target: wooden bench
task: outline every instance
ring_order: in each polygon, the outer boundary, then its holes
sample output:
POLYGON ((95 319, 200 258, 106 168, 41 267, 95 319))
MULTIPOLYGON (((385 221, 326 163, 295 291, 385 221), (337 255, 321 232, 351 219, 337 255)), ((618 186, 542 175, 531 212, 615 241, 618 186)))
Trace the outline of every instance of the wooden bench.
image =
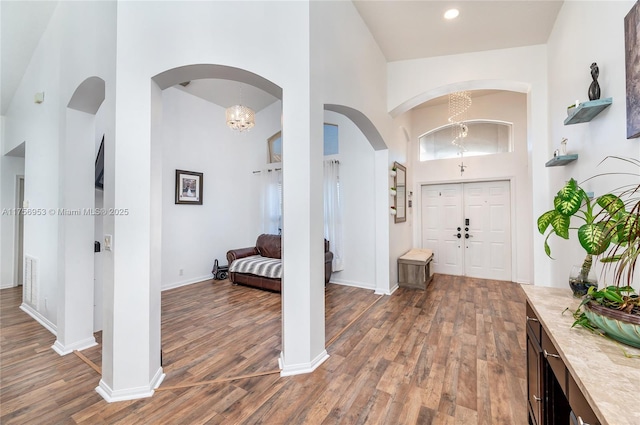
POLYGON ((429 249, 412 249, 398 258, 398 285, 401 287, 415 288, 425 290, 432 279, 433 274, 431 270, 430 264, 433 258, 433 252, 429 249))

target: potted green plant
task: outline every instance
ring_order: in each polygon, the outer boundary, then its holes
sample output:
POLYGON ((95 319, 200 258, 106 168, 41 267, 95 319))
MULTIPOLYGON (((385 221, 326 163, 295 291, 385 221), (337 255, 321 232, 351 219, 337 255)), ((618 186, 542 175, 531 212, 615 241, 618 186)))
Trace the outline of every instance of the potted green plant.
MULTIPOLYGON (((551 236, 555 235, 564 239, 569 239, 569 230, 577 230, 578 240, 586 252, 586 256, 581 266, 574 266, 570 275, 569 284, 576 297, 584 296, 590 287, 597 287, 597 280, 592 270, 593 256, 603 253, 608 247, 611 241, 604 229, 603 225, 596 223, 596 215, 590 198, 574 179, 570 179, 554 198, 554 209, 546 212, 539 217, 537 221, 538 230, 543 235, 549 229, 544 242, 545 253, 551 258, 551 250, 548 241, 551 236), (572 216, 585 222, 578 228, 571 227, 571 220, 572 216)), ((600 197, 596 203, 600 203, 600 197)))
MULTIPOLYGON (((631 286, 640 252, 640 183, 629 186, 618 196, 614 194, 607 194, 599 197, 599 203, 604 209, 596 224, 602 228, 613 247, 601 260, 605 265, 605 270, 613 271, 612 284, 599 289, 590 287, 587 295, 574 315, 576 319, 575 325, 581 325, 590 329, 599 328, 612 338, 632 346, 640 348, 640 298, 631 286)), ((613 158, 631 163, 640 168, 640 160, 614 157, 613 158)))
MULTIPOLYGON (((640 183, 618 189, 619 194, 609 193, 598 197, 593 204, 586 193, 572 178, 554 199, 554 210, 546 212, 538 220, 538 228, 542 234, 551 225, 551 229, 545 240, 545 251, 550 257, 550 250, 547 240, 553 233, 568 240, 571 216, 579 217, 586 222, 578 229, 578 238, 587 255, 581 268, 584 275, 592 266, 593 256, 601 256, 600 261, 604 263, 605 277, 611 278, 611 284, 605 285, 600 289, 595 285, 589 285, 586 296, 574 314, 575 321, 573 326, 580 325, 591 330, 599 329, 612 338, 629 345, 640 348, 640 298, 631 287, 640 250, 640 183), (602 209, 596 213, 593 208, 596 204, 602 209)), ((614 157, 610 157, 618 160, 630 163, 640 168, 640 160, 614 157)), ((628 173, 636 176, 640 174, 628 173)))

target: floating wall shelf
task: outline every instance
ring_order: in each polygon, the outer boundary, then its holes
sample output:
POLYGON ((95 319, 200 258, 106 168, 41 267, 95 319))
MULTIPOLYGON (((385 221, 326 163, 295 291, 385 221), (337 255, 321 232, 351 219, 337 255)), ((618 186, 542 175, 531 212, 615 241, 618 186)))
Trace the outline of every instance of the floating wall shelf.
POLYGON ((573 114, 565 119, 564 124, 568 125, 580 123, 589 122, 603 110, 610 106, 612 103, 612 98, 605 98, 582 103, 578 106, 573 114))
POLYGON ((570 155, 563 155, 555 157, 550 160, 546 162, 545 166, 548 167, 559 166, 563 166, 578 159, 578 154, 572 154, 570 155))

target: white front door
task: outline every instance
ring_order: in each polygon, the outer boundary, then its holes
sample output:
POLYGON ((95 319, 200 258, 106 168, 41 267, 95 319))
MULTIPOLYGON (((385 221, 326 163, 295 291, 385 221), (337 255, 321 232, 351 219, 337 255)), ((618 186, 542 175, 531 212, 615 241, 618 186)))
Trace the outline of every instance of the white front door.
POLYGON ((469 230, 465 234, 465 243, 464 263, 466 276, 499 280, 511 280, 510 193, 508 181, 464 183, 464 218, 470 220, 464 224, 469 230))
POLYGON ((466 183, 422 186, 421 200, 422 236, 422 247, 431 249, 435 252, 432 266, 435 273, 439 273, 500 280, 511 280, 510 185, 508 181, 466 183))
POLYGON ((422 248, 432 249, 434 256, 431 265, 435 273, 458 275, 463 275, 463 246, 461 221, 463 212, 462 199, 462 184, 448 184, 446 185, 436 185, 422 186, 421 206, 422 210, 422 248))

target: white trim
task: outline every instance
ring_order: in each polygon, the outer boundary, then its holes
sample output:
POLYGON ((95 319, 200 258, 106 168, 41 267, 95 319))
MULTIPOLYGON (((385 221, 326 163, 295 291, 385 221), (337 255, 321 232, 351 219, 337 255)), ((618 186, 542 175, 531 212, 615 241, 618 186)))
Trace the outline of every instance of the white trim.
POLYGON ((208 275, 197 277, 183 281, 171 283, 161 288, 161 291, 172 289, 180 287, 213 279, 213 275, 212 274, 208 274, 208 275))
POLYGON ((57 339, 54 344, 51 348, 57 353, 61 356, 69 354, 76 350, 80 351, 94 346, 98 345, 93 335, 92 337, 70 344, 66 346, 57 339))
POLYGON ((19 308, 34 319, 55 336, 57 336, 57 328, 55 324, 54 324, 37 311, 34 308, 23 302, 19 308))
POLYGON ((160 367, 152 379, 148 386, 124 389, 115 391, 112 389, 101 379, 98 386, 94 389, 109 403, 114 402, 131 400, 151 397, 162 382, 166 376, 163 372, 162 367, 160 367))
POLYGON ((385 295, 389 296, 393 294, 399 287, 400 286, 396 283, 387 291, 381 291, 377 289, 376 290, 374 293, 374 294, 379 295, 385 295))
POLYGON ((326 360, 330 357, 325 349, 314 359, 311 362, 291 365, 285 365, 283 354, 282 351, 278 360, 281 371, 280 376, 282 377, 310 373, 314 371, 318 367, 326 360))
POLYGON ((17 286, 19 286, 14 283, 10 283, 8 284, 0 285, 0 289, 3 289, 12 288, 17 286))
POLYGON ((330 282, 328 283, 332 283, 339 284, 345 286, 354 287, 364 289, 375 290, 376 288, 374 284, 370 284, 361 282, 338 279, 335 279, 332 275, 330 282))

